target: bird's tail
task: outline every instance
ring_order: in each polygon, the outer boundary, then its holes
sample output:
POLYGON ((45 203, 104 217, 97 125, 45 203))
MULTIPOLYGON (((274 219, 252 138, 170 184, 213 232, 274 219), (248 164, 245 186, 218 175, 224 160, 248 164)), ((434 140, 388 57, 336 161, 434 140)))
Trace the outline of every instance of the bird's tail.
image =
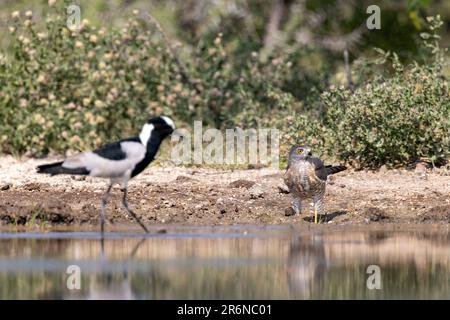
POLYGON ((63 161, 59 162, 55 162, 55 163, 41 165, 37 167, 37 172, 39 173, 48 174, 52 175, 63 174, 65 170, 62 166, 63 161))
POLYGON ((345 166, 332 166, 330 165, 326 167, 327 171, 327 175, 329 175, 337 173, 343 171, 347 169, 345 166))
POLYGON ((37 172, 40 173, 54 175, 62 174, 83 175, 88 175, 89 171, 84 168, 66 168, 62 166, 63 162, 63 161, 59 162, 54 163, 41 165, 37 167, 37 172))

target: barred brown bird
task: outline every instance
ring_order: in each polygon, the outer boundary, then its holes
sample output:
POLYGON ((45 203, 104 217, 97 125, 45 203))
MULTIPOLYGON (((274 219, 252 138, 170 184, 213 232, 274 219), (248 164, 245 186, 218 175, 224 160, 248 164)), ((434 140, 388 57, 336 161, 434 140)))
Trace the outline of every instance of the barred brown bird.
POLYGON ((315 222, 317 224, 317 215, 323 213, 326 182, 329 175, 340 172, 347 168, 344 166, 324 166, 323 161, 318 158, 312 156, 310 147, 306 145, 295 145, 290 151, 287 169, 284 176, 284 181, 293 195, 293 201, 292 208, 295 215, 301 213, 301 202, 306 198, 312 198, 314 204, 315 222))

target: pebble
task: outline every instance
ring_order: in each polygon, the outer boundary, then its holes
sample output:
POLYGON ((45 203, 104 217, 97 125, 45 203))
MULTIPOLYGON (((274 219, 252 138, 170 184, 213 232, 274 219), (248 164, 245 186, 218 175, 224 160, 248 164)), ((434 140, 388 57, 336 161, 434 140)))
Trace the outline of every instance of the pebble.
POLYGON ((254 186, 256 182, 247 180, 241 179, 238 180, 234 181, 229 184, 229 187, 236 188, 244 188, 248 189, 254 186))
POLYGON ((164 200, 163 203, 167 208, 171 207, 175 207, 175 203, 172 202, 168 200, 164 200))
POLYGON ((277 188, 279 192, 280 193, 285 194, 289 194, 290 192, 288 188, 285 184, 279 184, 277 187, 277 188))
POLYGON ((76 181, 84 181, 86 180, 86 176, 78 176, 72 175, 71 178, 76 181))
POLYGON ((12 187, 11 184, 7 183, 8 184, 4 184, 0 185, 0 190, 4 191, 8 190, 12 187))
POLYGON ((388 169, 389 170, 387 166, 385 165, 384 165, 380 167, 378 171, 380 173, 387 173, 388 169))
POLYGON ((292 207, 288 207, 290 208, 285 209, 285 216, 290 216, 295 215, 295 212, 292 207))
POLYGON ((251 188, 249 190, 250 198, 253 199, 264 198, 264 192, 261 187, 255 185, 251 188))

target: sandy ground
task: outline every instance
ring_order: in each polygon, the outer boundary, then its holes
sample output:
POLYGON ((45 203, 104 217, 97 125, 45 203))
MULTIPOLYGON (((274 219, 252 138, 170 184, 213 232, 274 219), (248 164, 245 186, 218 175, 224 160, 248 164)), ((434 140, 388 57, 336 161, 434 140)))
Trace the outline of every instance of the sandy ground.
MULTIPOLYGON (((129 187, 129 203, 146 224, 163 225, 294 224, 312 224, 312 208, 305 208, 301 215, 286 216, 285 211, 290 207, 291 195, 285 192, 282 180, 283 171, 270 169, 240 170, 221 170, 197 168, 171 168, 149 167, 140 175, 131 181, 129 187)), ((415 169, 407 170, 354 171, 348 170, 333 176, 328 183, 326 197, 326 215, 321 222, 331 224, 408 223, 450 223, 450 168, 428 169, 420 164, 415 169)), ((35 166, 58 159, 18 159, 4 156, 0 161, 0 224, 7 225, 45 226, 56 225, 94 225, 98 223, 101 196, 106 187, 106 181, 89 177, 61 176, 51 177, 35 173, 35 166)), ((110 223, 132 222, 121 206, 121 193, 117 185, 110 198, 107 217, 110 223)))

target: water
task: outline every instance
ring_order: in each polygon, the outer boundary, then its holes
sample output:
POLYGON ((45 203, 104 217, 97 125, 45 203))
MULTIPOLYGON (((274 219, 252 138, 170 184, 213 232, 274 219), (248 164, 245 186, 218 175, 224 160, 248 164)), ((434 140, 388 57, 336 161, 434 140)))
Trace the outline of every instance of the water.
POLYGON ((97 232, 49 232, 45 233, 9 232, 0 232, 0 299, 258 299, 387 299, 450 298, 450 234, 445 230, 384 230, 328 228, 304 230, 287 227, 238 227, 217 228, 175 228, 163 234, 152 234, 144 238, 140 233, 109 232, 102 244, 97 232), (80 271, 80 289, 69 289, 67 283, 69 275, 66 271, 70 265, 78 266, 80 271), (368 276, 367 269, 370 265, 378 266, 380 271, 379 283, 371 277, 370 284, 380 284, 382 288, 370 290, 367 285, 368 276))

